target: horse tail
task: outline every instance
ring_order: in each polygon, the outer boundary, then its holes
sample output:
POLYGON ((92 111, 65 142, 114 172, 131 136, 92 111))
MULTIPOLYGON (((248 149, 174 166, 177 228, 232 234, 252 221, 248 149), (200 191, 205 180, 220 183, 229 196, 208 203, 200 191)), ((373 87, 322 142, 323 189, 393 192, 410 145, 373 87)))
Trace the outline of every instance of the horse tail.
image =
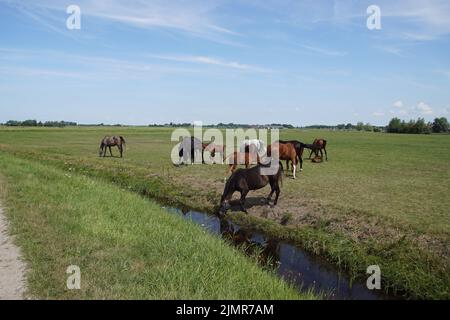
POLYGON ((282 188, 283 186, 283 179, 284 171, 283 166, 281 161, 279 161, 280 168, 281 168, 279 176, 279 180, 281 183, 282 188))
POLYGON ((126 146, 126 142, 124 138, 122 137, 124 136, 119 136, 120 140, 124 147, 124 150, 126 146))

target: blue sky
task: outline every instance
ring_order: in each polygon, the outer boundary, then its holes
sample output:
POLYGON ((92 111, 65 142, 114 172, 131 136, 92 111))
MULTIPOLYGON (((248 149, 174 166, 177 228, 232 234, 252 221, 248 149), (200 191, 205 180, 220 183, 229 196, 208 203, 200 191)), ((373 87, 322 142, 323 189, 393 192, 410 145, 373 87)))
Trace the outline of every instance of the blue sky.
POLYGON ((295 125, 332 124, 362 121, 383 125, 395 116, 406 119, 421 117, 430 120, 438 116, 450 117, 450 0, 361 1, 219 0, 188 1, 88 0, 55 1, 51 0, 17 1, 0 0, 0 123, 10 119, 69 120, 84 123, 110 123, 139 124, 202 121, 206 123, 230 122, 241 123, 290 123, 295 125), (66 8, 73 3, 81 8, 81 30, 66 29, 66 8), (377 4, 381 10, 382 30, 369 30, 366 25, 368 5, 377 4))

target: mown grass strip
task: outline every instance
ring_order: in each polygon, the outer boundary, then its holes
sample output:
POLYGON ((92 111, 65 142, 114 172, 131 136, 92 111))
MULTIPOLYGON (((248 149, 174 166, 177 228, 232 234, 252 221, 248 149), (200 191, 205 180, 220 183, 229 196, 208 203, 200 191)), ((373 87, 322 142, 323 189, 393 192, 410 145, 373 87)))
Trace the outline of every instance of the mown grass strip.
POLYGON ((176 216, 168 214, 155 203, 102 181, 1 153, 0 158, 0 171, 3 175, 0 192, 6 213, 11 222, 12 230, 29 266, 28 275, 30 295, 38 298, 61 299, 290 299, 315 298, 311 293, 300 294, 272 273, 263 270, 239 251, 228 246, 220 239, 209 234, 198 226, 187 222, 176 216), (68 290, 66 286, 66 268, 70 265, 78 265, 81 270, 81 290, 68 290))

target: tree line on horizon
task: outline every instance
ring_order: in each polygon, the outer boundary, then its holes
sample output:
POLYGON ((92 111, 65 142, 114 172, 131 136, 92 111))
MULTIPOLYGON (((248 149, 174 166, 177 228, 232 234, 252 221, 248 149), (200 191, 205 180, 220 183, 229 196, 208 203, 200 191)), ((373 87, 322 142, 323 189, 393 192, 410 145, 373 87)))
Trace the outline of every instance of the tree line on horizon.
MULTIPOLYGON (((275 123, 262 125, 258 125, 227 123, 219 123, 215 125, 203 125, 207 128, 229 128, 233 129, 238 128, 262 128, 291 129, 295 128, 314 129, 345 130, 351 130, 371 132, 405 133, 412 134, 449 133, 450 125, 446 117, 435 118, 433 122, 425 122, 424 118, 419 118, 416 120, 405 121, 396 117, 391 119, 387 126, 375 126, 368 123, 359 122, 355 125, 350 123, 334 125, 314 125, 299 127, 295 127, 289 124, 281 124, 275 123)), ((92 124, 86 125, 68 121, 48 121, 26 120, 24 121, 10 120, 2 125, 9 126, 40 127, 55 127, 78 126, 123 126, 120 124, 111 125, 99 124, 92 124)), ((164 124, 150 124, 149 127, 192 127, 193 123, 175 123, 172 122, 164 124)))
POLYGON ((387 132, 392 133, 422 134, 439 133, 448 133, 450 128, 448 120, 445 117, 435 118, 433 122, 425 122, 424 118, 419 118, 416 120, 411 120, 407 122, 396 117, 389 122, 389 123, 386 129, 387 132))
POLYGON ((29 120, 21 121, 13 120, 9 120, 3 125, 8 126, 15 126, 36 127, 58 127, 73 126, 77 126, 77 122, 59 121, 47 121, 43 122, 35 120, 29 120))

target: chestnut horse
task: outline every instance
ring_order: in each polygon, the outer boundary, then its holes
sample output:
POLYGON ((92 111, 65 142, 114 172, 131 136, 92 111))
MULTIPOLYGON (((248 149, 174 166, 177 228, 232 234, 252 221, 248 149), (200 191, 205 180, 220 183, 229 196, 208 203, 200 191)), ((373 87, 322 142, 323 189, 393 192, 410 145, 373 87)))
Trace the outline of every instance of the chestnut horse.
POLYGON ((292 162, 293 166, 292 170, 293 178, 294 180, 296 177, 297 156, 297 152, 296 149, 292 143, 286 143, 276 142, 268 146, 267 151, 267 156, 271 157, 273 152, 276 150, 278 153, 279 160, 293 161, 292 162))
POLYGON ((225 159, 225 154, 226 146, 224 145, 218 145, 213 142, 209 144, 203 144, 203 150, 210 152, 210 158, 212 161, 214 157, 215 158, 216 153, 220 154, 222 161, 222 163, 225 159))
MULTIPOLYGON (((297 160, 299 161, 300 165, 300 171, 304 170, 303 169, 303 153, 305 148, 309 148, 309 146, 297 140, 279 140, 279 142, 284 144, 289 143, 293 144, 296 150, 297 156, 297 160)), ((286 166, 287 166, 286 170, 289 170, 289 164, 290 160, 286 160, 286 166)))
POLYGON ((328 161, 326 148, 327 142, 325 139, 319 138, 321 139, 315 139, 313 143, 312 142, 311 150, 309 158, 310 159, 313 152, 314 152, 317 157, 319 151, 321 155, 321 158, 323 158, 323 154, 322 150, 326 151, 325 152, 326 161, 328 161))
POLYGON ((99 152, 99 156, 101 157, 105 157, 106 155, 106 149, 109 148, 110 154, 112 158, 112 152, 111 147, 116 146, 117 146, 120 152, 120 156, 122 159, 125 145, 125 141, 123 137, 121 136, 116 136, 108 137, 110 136, 105 136, 101 141, 99 152))

